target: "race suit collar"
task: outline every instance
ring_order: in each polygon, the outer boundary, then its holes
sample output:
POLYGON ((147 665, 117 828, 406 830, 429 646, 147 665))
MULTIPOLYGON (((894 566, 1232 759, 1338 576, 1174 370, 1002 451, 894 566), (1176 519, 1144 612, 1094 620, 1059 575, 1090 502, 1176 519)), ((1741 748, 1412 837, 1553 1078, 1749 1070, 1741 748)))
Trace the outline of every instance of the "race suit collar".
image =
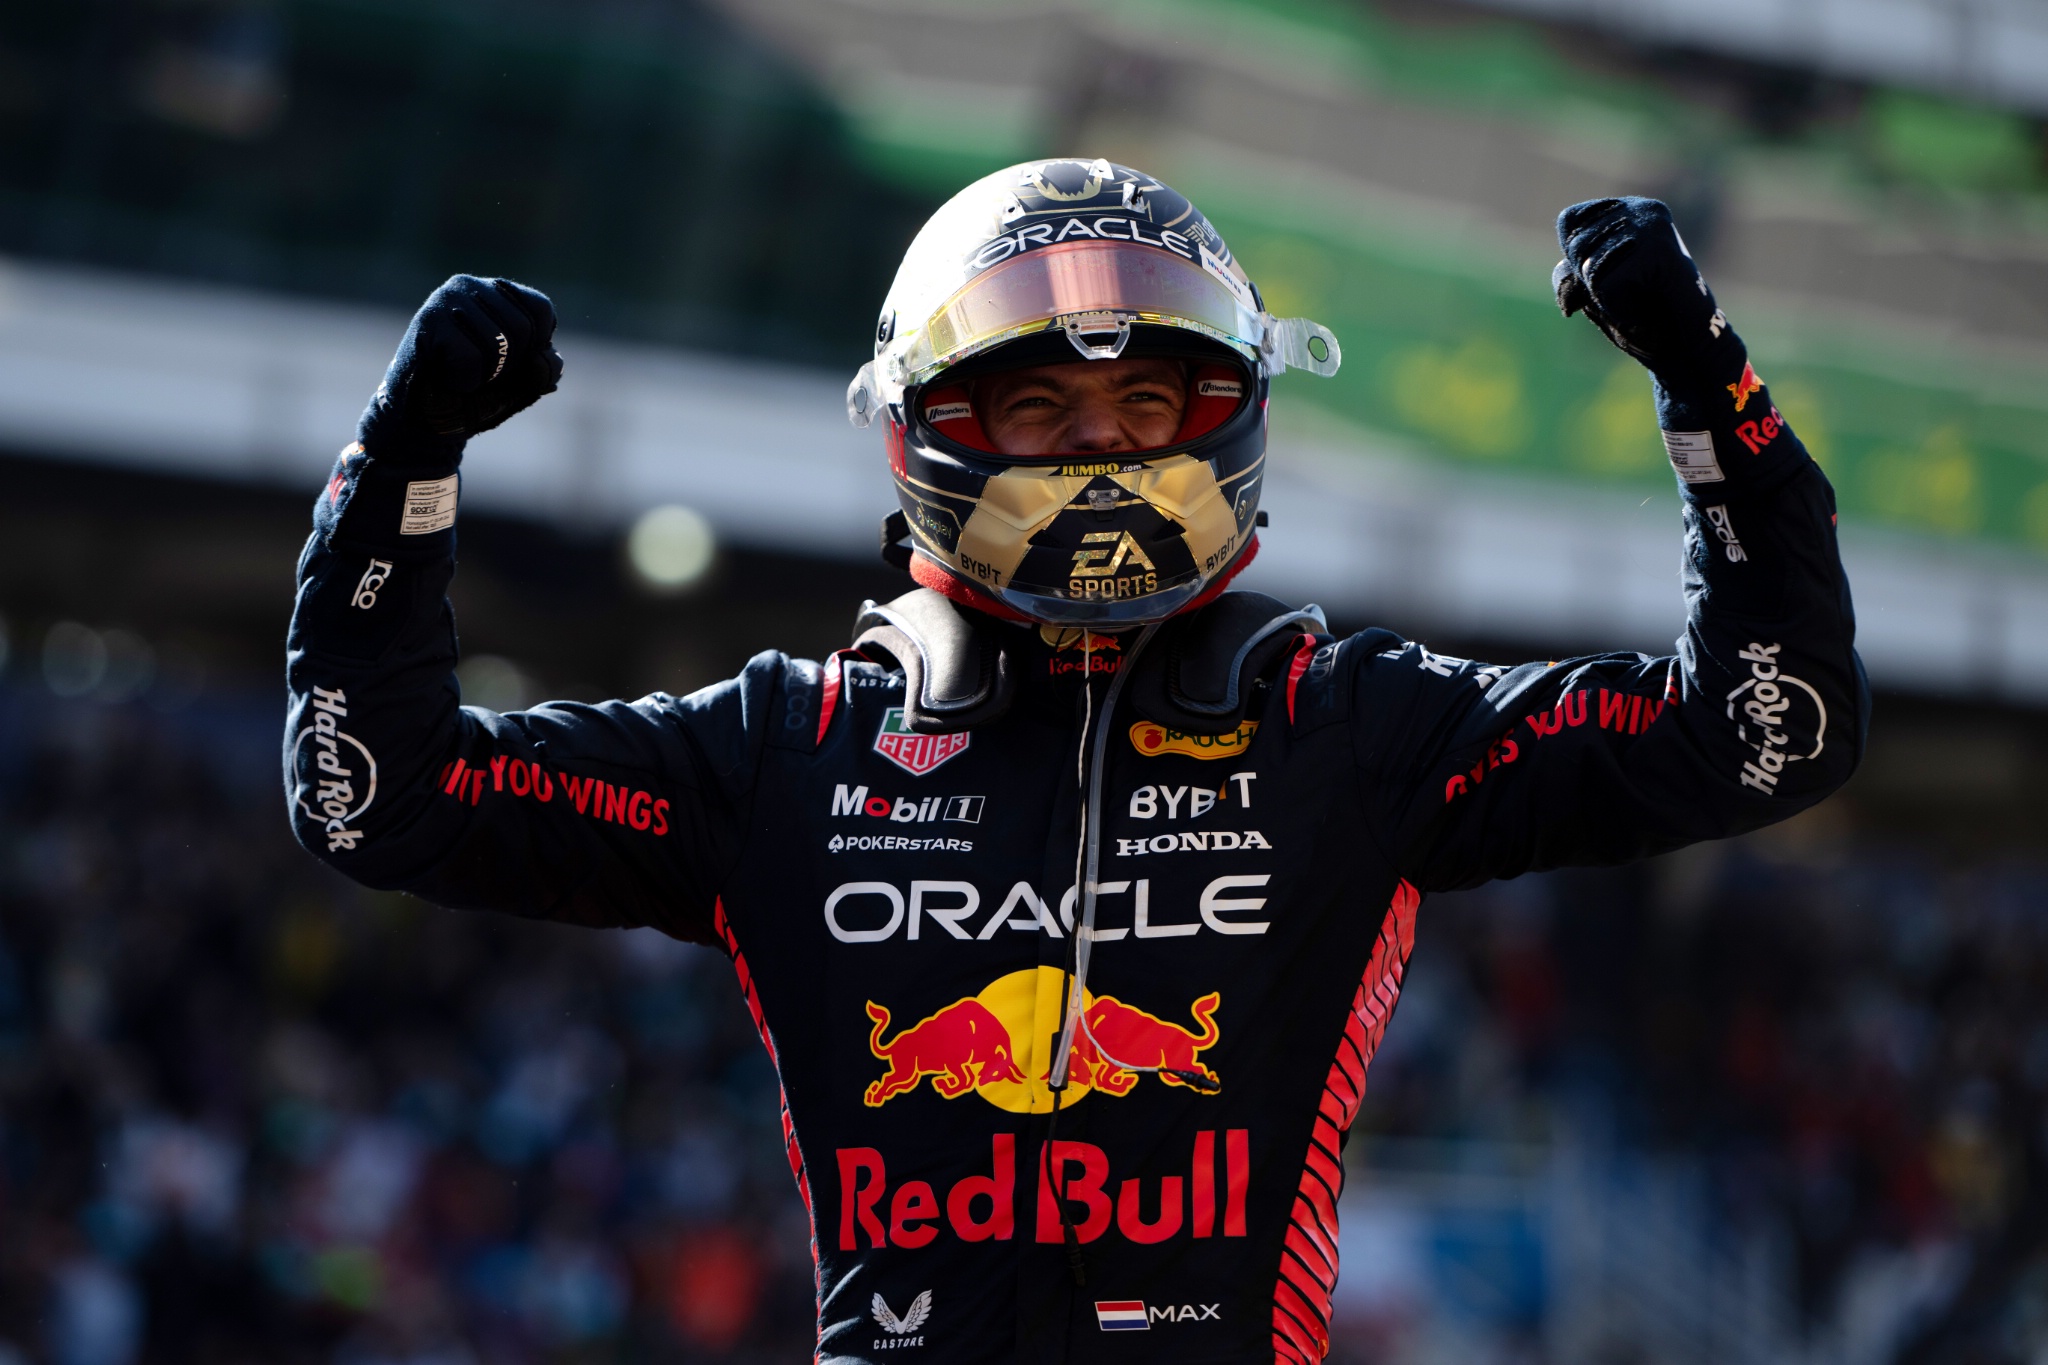
MULTIPOLYGON (((905 671, 906 725, 917 734, 955 733, 986 725, 1008 713, 1021 695, 1065 695, 1086 677, 1120 671, 1125 637, 1071 627, 1019 627, 958 606, 937 592, 922 587, 884 604, 865 602, 856 622, 854 648, 871 657, 884 656, 905 671)), ((1328 631, 1321 610, 1313 605, 1297 610, 1261 593, 1227 592, 1203 608, 1163 624, 1129 681, 1131 704, 1144 719, 1195 735, 1233 732, 1244 720, 1257 681, 1295 638, 1328 631)))

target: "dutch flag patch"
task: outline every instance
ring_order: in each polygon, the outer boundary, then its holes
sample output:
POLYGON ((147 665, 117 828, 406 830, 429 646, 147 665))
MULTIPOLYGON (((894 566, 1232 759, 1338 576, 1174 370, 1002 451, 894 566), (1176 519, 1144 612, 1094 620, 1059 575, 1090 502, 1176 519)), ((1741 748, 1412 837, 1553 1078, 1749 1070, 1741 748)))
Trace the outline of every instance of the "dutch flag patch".
POLYGON ((1097 1301, 1095 1305, 1099 1326, 1102 1331, 1149 1330, 1146 1306, 1142 1301, 1097 1301))

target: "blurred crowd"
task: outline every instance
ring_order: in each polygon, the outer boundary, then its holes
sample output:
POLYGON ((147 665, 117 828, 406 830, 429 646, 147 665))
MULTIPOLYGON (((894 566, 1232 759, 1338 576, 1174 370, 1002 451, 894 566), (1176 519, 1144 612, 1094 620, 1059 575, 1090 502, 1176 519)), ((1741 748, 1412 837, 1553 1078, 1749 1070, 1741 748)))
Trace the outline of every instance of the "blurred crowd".
POLYGON ((0 1365, 254 1365, 476 1365, 545 1360, 793 1360, 807 1357, 815 1319, 808 1233, 780 1143, 775 1080, 721 955, 646 932, 603 933, 454 913, 360 890, 326 873, 291 842, 278 797, 274 706, 189 707, 170 717, 136 705, 59 701, 22 687, 0 689, 0 1365))
MULTIPOLYGON (((341 883, 292 845, 279 806, 273 707, 263 701, 185 703, 175 714, 0 685, 0 1365, 335 1361, 343 1365, 487 1365, 521 1361, 794 1360, 809 1354, 813 1290, 807 1231, 782 1153, 774 1079, 721 956, 646 932, 594 932, 442 911, 341 883)), ((1618 1143, 1697 1156, 1733 1224, 1782 1230, 1808 1320, 1832 1322, 1858 1294, 1913 1305, 1894 1357, 1904 1364, 2037 1362, 2048 1334, 2048 869, 2000 862, 1940 865, 1927 853, 1859 838, 1822 810, 1781 831, 1625 869, 1536 876, 1429 903, 1407 995, 1372 1074, 1365 1135, 1544 1144, 1565 1115, 1595 1115, 1618 1143)))
POLYGON ((1944 864, 1925 848, 1853 834, 1841 809, 1823 808, 1775 830, 1627 868, 1557 872, 1434 899, 1425 907, 1413 976, 1374 1070, 1361 1126, 1372 1136, 1550 1143, 1562 1127, 1640 1152, 1682 1155, 1703 1164, 1715 1207, 1735 1232, 1767 1232, 1784 1250, 1799 1327, 1811 1344, 1905 1365, 2037 1365, 2048 1358, 2048 865, 1982 857, 1944 864))

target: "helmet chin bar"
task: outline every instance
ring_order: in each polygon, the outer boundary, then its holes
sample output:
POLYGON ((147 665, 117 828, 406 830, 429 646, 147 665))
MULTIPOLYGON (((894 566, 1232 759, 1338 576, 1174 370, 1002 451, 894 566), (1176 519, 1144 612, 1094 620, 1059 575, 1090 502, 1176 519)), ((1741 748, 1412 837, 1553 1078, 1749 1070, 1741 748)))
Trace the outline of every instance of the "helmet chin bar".
POLYGON ((1114 601, 1078 600, 1025 593, 1005 588, 994 589, 996 596, 1017 612, 1045 624, 1099 627, 1112 627, 1147 624, 1166 619, 1182 609, 1208 586, 1207 580, 1199 578, 1137 598, 1114 601))

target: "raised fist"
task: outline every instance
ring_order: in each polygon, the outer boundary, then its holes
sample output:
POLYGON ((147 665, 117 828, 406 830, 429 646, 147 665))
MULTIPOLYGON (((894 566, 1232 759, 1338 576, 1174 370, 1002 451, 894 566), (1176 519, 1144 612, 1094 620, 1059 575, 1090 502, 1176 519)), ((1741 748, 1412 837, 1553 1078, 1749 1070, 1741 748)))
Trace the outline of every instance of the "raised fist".
POLYGON ((557 317, 547 296, 512 281, 455 275, 434 291, 415 315, 377 391, 359 423, 358 439, 373 456, 456 459, 468 437, 491 429, 556 389, 564 364, 551 345, 557 317))
POLYGON ((1640 196, 1585 201, 1565 209, 1556 221, 1562 255, 1551 281, 1560 307, 1567 316, 1582 311, 1620 348, 1659 374, 1688 370, 1712 358, 1716 343, 1733 335, 1662 202, 1640 196))

